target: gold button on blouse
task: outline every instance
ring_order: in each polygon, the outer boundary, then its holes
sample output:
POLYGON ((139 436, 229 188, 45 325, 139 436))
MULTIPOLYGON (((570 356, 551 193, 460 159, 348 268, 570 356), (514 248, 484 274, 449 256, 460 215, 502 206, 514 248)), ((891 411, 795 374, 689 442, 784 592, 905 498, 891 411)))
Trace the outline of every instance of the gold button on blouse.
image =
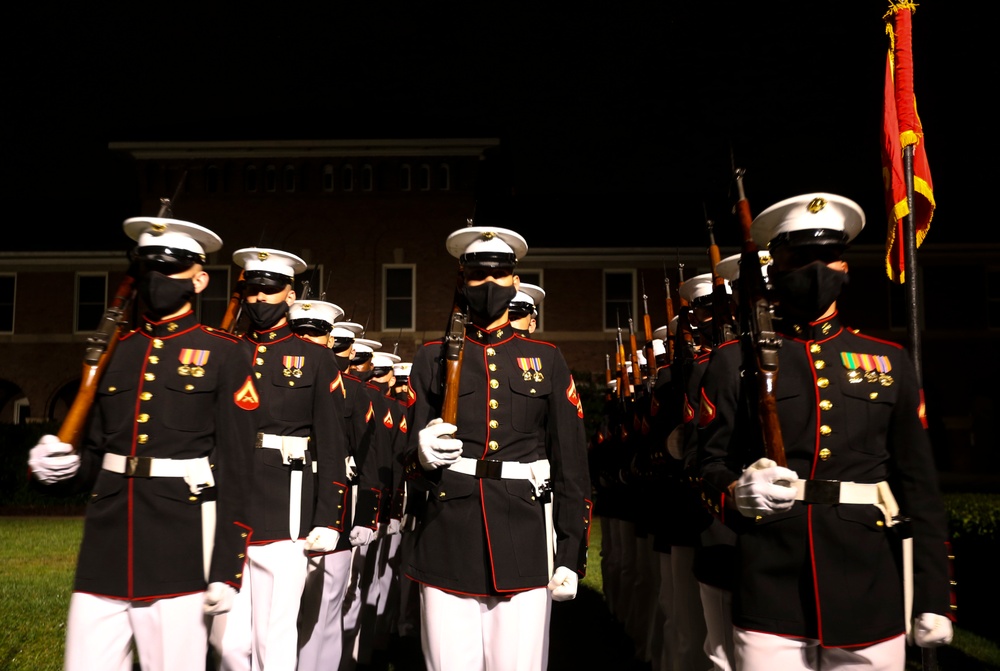
POLYGON ((828 387, 830 381, 826 378, 821 377, 817 379, 817 384, 819 388, 824 388, 828 387))
POLYGON ((495 379, 491 379, 489 384, 492 389, 495 389, 499 387, 499 381, 495 379))
POLYGON ((825 436, 831 434, 832 430, 830 426, 826 425, 822 425, 821 427, 820 425, 820 433, 825 436))
POLYGON ((491 399, 489 402, 489 407, 492 409, 496 409, 500 406, 499 405, 498 401, 495 399, 491 399))
POLYGON ((153 396, 151 392, 145 391, 140 394, 140 398, 143 402, 144 401, 150 400, 153 396))
POLYGON ((149 421, 149 415, 145 413, 142 413, 138 415, 137 419, 138 423, 145 423, 149 421))
POLYGON ((255 360, 255 365, 263 365, 264 363, 264 359, 260 357, 257 357, 255 360))
POLYGON ((137 442, 140 444, 145 444, 148 442, 148 438, 149 438, 147 434, 139 434, 137 438, 137 442))
POLYGON ((486 350, 487 357, 488 356, 492 357, 496 355, 496 351, 493 347, 488 347, 486 350))
POLYGON ((491 420, 489 423, 490 429, 494 429, 498 428, 499 424, 500 423, 496 420, 491 420))
POLYGON ((820 449, 819 455, 821 460, 828 460, 831 455, 831 451, 827 448, 820 449))
POLYGON ((834 406, 831 401, 827 399, 822 399, 819 404, 820 409, 825 411, 830 409, 834 406))
POLYGON ((497 367, 495 363, 490 363, 488 367, 490 371, 496 371, 497 367))
POLYGON ((876 400, 878 396, 878 392, 872 392, 869 394, 869 398, 872 400, 876 400))
POLYGON ((825 361, 821 360, 816 360, 814 364, 816 369, 819 370, 825 369, 826 365, 825 361))
POLYGON ((497 441, 490 441, 488 445, 490 450, 494 451, 498 449, 499 445, 497 441))
POLYGON ((264 345, 259 345, 258 348, 258 352, 262 353, 266 353, 267 349, 268 348, 264 345))
POLYGON ((148 372, 144 374, 144 379, 147 381, 153 381, 157 378, 156 377, 154 373, 152 373, 148 372))
POLYGON ((153 355, 148 358, 148 361, 152 364, 158 364, 159 362, 159 357, 155 355, 153 355))

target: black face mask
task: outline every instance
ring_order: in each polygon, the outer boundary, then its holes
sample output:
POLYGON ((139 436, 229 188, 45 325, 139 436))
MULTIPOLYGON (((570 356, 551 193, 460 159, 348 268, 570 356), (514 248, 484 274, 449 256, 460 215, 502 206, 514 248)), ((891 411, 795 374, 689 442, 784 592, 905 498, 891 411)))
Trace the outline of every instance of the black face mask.
POLYGON ((152 315, 159 317, 172 314, 179 310, 187 303, 191 302, 196 294, 194 284, 191 278, 178 279, 169 277, 157 271, 151 271, 144 275, 140 283, 139 293, 152 315))
POLYGON ((266 330, 271 328, 286 315, 288 308, 288 304, 284 301, 272 304, 260 301, 253 303, 246 302, 247 312, 251 323, 256 330, 266 330))
POLYGON ((517 293, 514 286, 503 286, 491 281, 487 281, 480 285, 474 286, 467 285, 462 289, 473 317, 473 321, 489 324, 497 320, 507 309, 511 301, 517 293))
POLYGON ((334 359, 341 373, 347 372, 351 364, 351 360, 350 357, 335 355, 334 359))
POLYGON ((841 272, 830 268, 822 261, 814 261, 805 266, 788 271, 770 271, 771 278, 780 310, 790 316, 812 321, 820 317, 839 296, 843 286, 849 282, 847 272, 841 272))

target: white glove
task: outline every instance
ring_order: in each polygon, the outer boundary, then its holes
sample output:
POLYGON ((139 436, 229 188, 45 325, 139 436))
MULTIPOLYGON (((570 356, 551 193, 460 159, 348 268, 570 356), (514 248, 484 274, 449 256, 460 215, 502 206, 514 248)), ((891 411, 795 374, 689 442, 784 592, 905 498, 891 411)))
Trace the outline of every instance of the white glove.
POLYGON ((418 452, 419 460, 424 469, 431 470, 448 466, 458 461, 462 452, 462 443, 459 439, 442 437, 454 434, 458 430, 455 425, 443 422, 442 418, 435 418, 428 423, 426 427, 419 432, 419 448, 418 452))
POLYGON ((578 582, 579 578, 576 572, 564 566, 559 566, 555 570, 551 579, 547 586, 552 593, 552 597, 554 601, 564 601, 573 600, 577 593, 578 582))
POLYGON ((388 536, 399 534, 401 529, 401 520, 393 518, 390 518, 388 523, 386 532, 388 536))
POLYGON ((666 441, 667 451, 670 456, 677 460, 684 460, 684 431, 683 424, 677 426, 669 435, 666 441))
POLYGON ((205 613, 209 615, 220 615, 229 612, 233 606, 233 602, 237 593, 235 589, 226 583, 220 582, 214 582, 209 584, 204 594, 203 608, 205 613))
POLYGON ((943 615, 932 613, 923 613, 915 618, 911 632, 917 646, 923 648, 930 648, 950 644, 953 637, 953 627, 950 619, 943 615))
POLYGON ((339 532, 328 527, 314 527, 306 538, 304 545, 304 549, 308 551, 321 552, 332 552, 336 547, 339 540, 339 532))
POLYGON ((350 533, 349 539, 352 546, 364 546, 369 544, 376 538, 376 531, 368 527, 360 526, 354 526, 350 533))
POLYGON ((44 484, 50 484, 72 478, 80 468, 80 456, 74 453, 74 448, 69 444, 60 442, 58 436, 47 434, 41 437, 37 445, 30 450, 28 463, 29 467, 35 478, 44 484))
POLYGON ((790 469, 778 466, 773 460, 761 458, 749 466, 737 481, 734 494, 738 509, 745 516, 750 517, 763 516, 788 510, 792 507, 796 493, 795 489, 785 485, 799 479, 796 473, 790 469))

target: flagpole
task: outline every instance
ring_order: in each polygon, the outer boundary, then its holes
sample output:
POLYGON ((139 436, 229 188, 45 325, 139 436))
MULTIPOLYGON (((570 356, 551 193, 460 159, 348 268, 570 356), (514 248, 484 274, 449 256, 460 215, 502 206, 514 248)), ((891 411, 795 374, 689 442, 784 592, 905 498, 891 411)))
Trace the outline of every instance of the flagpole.
POLYGON ((905 294, 907 306, 907 330, 910 353, 916 370, 918 386, 922 387, 922 357, 920 333, 920 315, 918 297, 918 270, 916 260, 917 255, 914 192, 913 145, 907 145, 903 151, 903 159, 908 213, 904 220, 904 236, 905 294))

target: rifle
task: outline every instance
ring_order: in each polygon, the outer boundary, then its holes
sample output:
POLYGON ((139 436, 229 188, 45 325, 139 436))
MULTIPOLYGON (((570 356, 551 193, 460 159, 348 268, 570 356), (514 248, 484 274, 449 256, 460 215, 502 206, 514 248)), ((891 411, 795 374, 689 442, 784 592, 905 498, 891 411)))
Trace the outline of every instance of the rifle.
POLYGON ((664 272, 665 300, 667 323, 667 333, 665 334, 664 343, 667 354, 667 360, 672 362, 674 354, 674 343, 669 334, 669 330, 675 316, 674 305, 671 293, 670 280, 667 274, 665 262, 664 263, 664 272))
POLYGON ((642 376, 641 369, 638 358, 637 342, 632 318, 629 314, 628 323, 630 342, 630 359, 632 363, 632 382, 637 393, 642 387, 642 376))
POLYGON ((732 314, 730 306, 730 297, 725 285, 726 280, 718 274, 717 267, 721 259, 721 254, 714 235, 714 222, 707 217, 707 210, 705 216, 709 240, 709 246, 708 250, 710 261, 713 282, 712 309, 713 314, 712 327, 713 344, 717 346, 734 338, 732 314))
POLYGON ((746 322, 742 337, 745 360, 755 362, 758 399, 758 417, 761 428, 765 454, 780 466, 787 466, 783 440, 776 405, 776 383, 779 370, 778 351, 782 342, 773 329, 773 308, 767 296, 767 291, 760 269, 760 260, 757 246, 750 233, 752 219, 743 184, 744 169, 733 167, 738 197, 735 210, 743 237, 739 279, 740 287, 741 317, 746 322))
POLYGON ((642 297, 643 301, 643 324, 645 340, 645 346, 647 362, 647 376, 649 389, 652 390, 656 377, 657 369, 654 350, 653 351, 652 335, 653 331, 648 308, 647 296, 644 283, 644 276, 641 277, 643 293, 642 297))
POLYGON ((610 386, 611 388, 612 375, 610 361, 610 355, 606 354, 605 355, 606 364, 605 373, 606 397, 606 401, 611 401, 611 395, 610 386))
MULTIPOLYGON (((454 294, 452 310, 450 314, 444 341, 444 355, 443 359, 444 373, 444 397, 441 413, 441 417, 445 423, 457 424, 459 385, 463 357, 466 326, 468 322, 468 312, 462 288, 464 284, 463 268, 459 267, 454 294)), ((467 225, 471 226, 473 222, 471 218, 467 220, 467 225)))
POLYGON ((230 333, 234 333, 242 312, 242 306, 246 285, 244 271, 241 270, 228 303, 226 311, 221 322, 220 329, 230 333))
MULTIPOLYGON (((99 381, 109 362, 127 322, 125 316, 135 297, 136 288, 137 262, 133 259, 112 300, 106 309, 96 330, 87 340, 88 345, 85 352, 80 385, 76 395, 57 433, 60 442, 71 445, 76 452, 79 448, 83 431, 93 403, 99 381)), ((160 198, 161 207, 157 216, 162 218, 171 215, 171 199, 160 198)), ((174 195, 175 200, 182 188, 186 174, 184 172, 174 195)))

